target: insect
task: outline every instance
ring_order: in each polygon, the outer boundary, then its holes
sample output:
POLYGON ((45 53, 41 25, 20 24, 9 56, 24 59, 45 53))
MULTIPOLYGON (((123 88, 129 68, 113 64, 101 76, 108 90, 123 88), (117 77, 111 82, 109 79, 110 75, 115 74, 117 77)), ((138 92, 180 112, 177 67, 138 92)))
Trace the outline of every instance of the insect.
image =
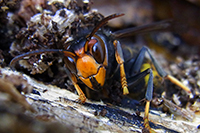
POLYGON ((163 27, 162 23, 156 23, 154 24, 136 28, 132 28, 111 33, 100 28, 110 20, 119 17, 123 16, 125 14, 114 14, 107 17, 100 21, 94 29, 86 32, 87 33, 76 40, 69 43, 66 47, 66 49, 47 49, 28 52, 15 57, 10 63, 11 67, 15 62, 25 57, 45 53, 59 53, 63 54, 66 68, 67 68, 66 72, 79 95, 79 99, 83 104, 86 100, 85 95, 79 86, 77 80, 81 81, 92 90, 97 90, 102 89, 107 82, 107 80, 112 78, 119 66, 120 72, 120 76, 122 89, 124 95, 129 94, 128 86, 131 88, 140 82, 140 79, 144 78, 147 75, 149 75, 149 79, 147 84, 146 97, 145 95, 146 101, 144 123, 145 128, 151 130, 148 121, 148 117, 150 102, 152 98, 153 88, 153 74, 151 69, 147 69, 140 73, 140 71, 146 52, 149 56, 159 75, 163 78, 168 79, 185 90, 190 93, 190 90, 175 78, 167 74, 161 67, 156 60, 152 55, 150 50, 146 47, 143 47, 132 61, 130 67, 131 73, 126 76, 124 62, 123 54, 120 42, 116 39, 124 36, 136 33, 138 31, 147 30, 145 29, 152 30, 163 27), (130 81, 127 84, 127 80, 130 81))

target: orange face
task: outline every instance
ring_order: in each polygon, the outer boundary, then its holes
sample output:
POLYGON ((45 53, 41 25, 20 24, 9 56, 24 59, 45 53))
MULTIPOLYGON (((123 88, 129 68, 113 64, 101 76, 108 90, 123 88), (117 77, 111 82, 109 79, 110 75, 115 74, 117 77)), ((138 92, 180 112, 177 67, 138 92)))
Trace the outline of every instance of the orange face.
POLYGON ((80 80, 90 88, 94 90, 100 88, 104 85, 106 76, 106 71, 105 67, 107 64, 107 60, 106 51, 104 43, 100 37, 95 35, 96 36, 92 37, 90 41, 86 42, 86 44, 78 49, 74 50, 74 53, 76 54, 71 54, 71 56, 68 56, 67 59, 66 65, 69 70, 76 75, 77 75, 80 80))
POLYGON ((78 59, 76 64, 78 72, 78 76, 81 81, 86 84, 89 88, 94 89, 96 88, 93 88, 93 82, 96 82, 97 85, 103 86, 105 81, 106 71, 104 67, 97 63, 96 62, 93 57, 92 57, 88 55, 84 55, 83 57, 79 58, 78 59))

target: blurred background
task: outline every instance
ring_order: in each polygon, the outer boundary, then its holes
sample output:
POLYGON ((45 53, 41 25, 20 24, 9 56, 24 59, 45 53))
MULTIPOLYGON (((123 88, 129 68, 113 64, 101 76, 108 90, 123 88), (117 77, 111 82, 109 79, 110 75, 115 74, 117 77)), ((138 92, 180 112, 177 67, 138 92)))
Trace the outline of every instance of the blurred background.
POLYGON ((159 44, 171 49, 174 52, 178 50, 178 49, 185 54, 186 53, 187 55, 191 53, 194 54, 199 54, 200 37, 200 0, 167 0, 163 1, 157 0, 113 0, 107 1, 109 0, 103 0, 99 1, 97 0, 93 0, 92 9, 97 9, 101 13, 106 16, 115 13, 125 13, 125 16, 118 18, 116 22, 115 20, 109 22, 109 26, 117 28, 125 28, 129 27, 142 25, 163 20, 173 20, 171 32, 174 34, 156 34, 157 37, 153 36, 152 38, 159 44), (178 48, 178 47, 186 46, 186 48, 178 48), (190 49, 188 52, 188 45, 190 49))

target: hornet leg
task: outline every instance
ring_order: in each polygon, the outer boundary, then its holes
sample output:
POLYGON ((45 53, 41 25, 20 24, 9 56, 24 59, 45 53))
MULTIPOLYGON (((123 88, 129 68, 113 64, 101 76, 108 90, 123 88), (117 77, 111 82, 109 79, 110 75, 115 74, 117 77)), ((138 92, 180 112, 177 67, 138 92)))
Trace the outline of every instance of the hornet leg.
POLYGON ((76 76, 71 73, 70 73, 68 69, 66 69, 67 75, 69 75, 69 77, 72 82, 72 83, 74 86, 79 96, 79 99, 81 103, 85 103, 86 99, 86 96, 85 95, 77 83, 77 79, 76 76))
MULTIPOLYGON (((186 91, 190 93, 191 93, 189 89, 179 81, 175 78, 170 75, 167 74, 161 67, 156 60, 152 55, 150 50, 146 47, 143 47, 140 51, 135 60, 134 61, 133 66, 132 64, 131 69, 130 71, 134 73, 132 74, 139 73, 144 59, 146 51, 147 52, 159 75, 164 78, 169 79, 169 80, 177 85, 186 91)), ((152 100, 153 90, 153 74, 151 68, 150 70, 149 77, 147 87, 146 93, 145 97, 147 101, 146 102, 144 118, 144 125, 145 129, 147 129, 151 132, 155 132, 150 128, 149 123, 148 117, 149 115, 150 101, 152 100)))
POLYGON ((143 120, 144 118, 144 128, 148 130, 149 130, 150 133, 155 133, 155 131, 150 128, 149 121, 148 117, 149 115, 150 101, 152 100, 153 92, 153 74, 151 68, 150 70, 149 77, 147 85, 147 88, 145 96, 146 100, 145 111, 144 116, 143 120))
POLYGON ((173 83, 180 87, 184 90, 189 93, 191 93, 190 89, 180 82, 179 80, 172 76, 167 74, 161 67, 157 61, 152 55, 152 54, 149 48, 145 47, 143 47, 140 51, 138 55, 135 60, 133 67, 131 69, 132 71, 139 72, 143 62, 145 56, 145 52, 147 52, 150 58, 158 73, 161 77, 169 80, 173 83))
POLYGON ((120 71, 121 83, 123 91, 123 95, 129 94, 129 91, 127 87, 127 83, 126 76, 124 68, 124 60, 121 46, 119 42, 120 41, 115 40, 113 43, 115 48, 115 56, 117 61, 120 66, 120 71))

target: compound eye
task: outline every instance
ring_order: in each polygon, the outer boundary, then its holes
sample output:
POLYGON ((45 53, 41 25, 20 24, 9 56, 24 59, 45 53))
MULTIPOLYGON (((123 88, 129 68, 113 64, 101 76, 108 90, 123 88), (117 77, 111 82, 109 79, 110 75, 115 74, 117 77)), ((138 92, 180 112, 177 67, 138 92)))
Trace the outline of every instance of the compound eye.
POLYGON ((71 72, 76 74, 77 73, 75 61, 70 57, 65 57, 65 60, 66 66, 71 72))
POLYGON ((90 41, 89 43, 92 44, 90 43, 94 43, 91 45, 93 45, 91 49, 91 52, 95 60, 99 63, 103 63, 104 62, 105 54, 105 46, 103 41, 99 39, 93 37, 90 41))

